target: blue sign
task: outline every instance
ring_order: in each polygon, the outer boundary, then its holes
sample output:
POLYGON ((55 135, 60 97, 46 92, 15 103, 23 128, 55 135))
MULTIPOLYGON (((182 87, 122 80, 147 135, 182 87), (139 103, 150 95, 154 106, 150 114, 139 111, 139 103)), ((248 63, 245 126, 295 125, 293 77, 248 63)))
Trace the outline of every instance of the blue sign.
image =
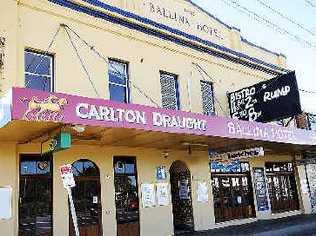
POLYGON ((215 161, 211 161, 210 166, 212 171, 213 169, 216 172, 238 172, 238 171, 240 168, 240 161, 238 160, 234 160, 236 161, 225 162, 215 161))

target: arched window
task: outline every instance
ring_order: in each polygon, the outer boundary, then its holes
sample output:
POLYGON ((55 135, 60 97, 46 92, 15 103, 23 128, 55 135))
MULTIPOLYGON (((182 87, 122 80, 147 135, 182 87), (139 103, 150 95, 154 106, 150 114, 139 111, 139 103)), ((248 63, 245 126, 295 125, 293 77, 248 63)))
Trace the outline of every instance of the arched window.
MULTIPOLYGON (((101 185, 100 180, 99 169, 96 164, 89 160, 85 159, 80 160, 76 161, 72 164, 73 173, 75 177, 76 186, 72 188, 72 192, 74 204, 76 210, 78 226, 79 227, 80 235, 98 236, 102 236, 102 217, 101 194, 101 185)), ((73 226, 72 219, 70 219, 69 228, 70 226, 69 235, 74 236, 75 234, 73 226)))
POLYGON ((85 159, 81 159, 81 160, 76 161, 72 164, 73 172, 74 176, 77 177, 90 176, 88 177, 95 176, 99 176, 99 169, 96 165, 96 164, 89 160, 85 159))

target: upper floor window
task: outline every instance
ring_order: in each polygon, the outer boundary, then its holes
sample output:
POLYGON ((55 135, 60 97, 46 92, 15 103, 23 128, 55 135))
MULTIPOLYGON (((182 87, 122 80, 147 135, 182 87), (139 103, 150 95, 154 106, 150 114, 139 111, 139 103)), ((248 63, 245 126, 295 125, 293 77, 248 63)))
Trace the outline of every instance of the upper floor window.
POLYGON ((25 58, 25 87, 28 88, 40 90, 50 92, 53 90, 53 57, 54 56, 43 53, 36 52, 28 50, 25 50, 24 56, 25 58))
POLYGON ((215 113, 214 98, 213 85, 211 82, 207 81, 200 81, 201 87, 202 100, 203 112, 206 115, 214 115, 215 113))
POLYGON ((110 99, 116 101, 126 103, 130 102, 129 101, 129 96, 128 75, 128 64, 126 63, 120 62, 116 60, 109 59, 109 83, 110 99))
POLYGON ((179 94, 178 87, 178 82, 177 77, 176 75, 165 72, 160 72, 161 93, 162 95, 162 107, 168 109, 179 110, 180 108, 179 94))

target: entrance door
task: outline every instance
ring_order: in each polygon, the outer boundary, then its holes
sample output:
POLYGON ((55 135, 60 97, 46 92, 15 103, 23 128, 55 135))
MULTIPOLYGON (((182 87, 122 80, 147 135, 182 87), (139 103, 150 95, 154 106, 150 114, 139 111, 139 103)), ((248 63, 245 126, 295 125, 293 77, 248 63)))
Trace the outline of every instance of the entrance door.
POLYGON ((215 221, 218 222, 255 217, 255 210, 254 206, 253 193, 251 181, 249 163, 239 163, 238 167, 235 168, 230 171, 224 171, 220 169, 216 169, 212 168, 211 171, 212 184, 214 200, 214 205, 215 221))
POLYGON ((174 228, 175 232, 184 231, 194 231, 193 211, 192 207, 191 186, 191 176, 190 172, 185 163, 179 161, 175 161, 170 168, 170 176, 171 188, 173 211, 173 218, 174 228))
MULTIPOLYGON (((72 164, 74 176, 75 176, 76 186, 72 190, 73 198, 77 216, 80 236, 102 236, 102 214, 101 197, 101 193, 100 176, 98 167, 91 161, 83 159, 77 161, 72 164)), ((74 228, 70 212, 69 210, 70 221, 69 230, 71 236, 75 234, 74 228)))
POLYGON ((115 198, 116 208, 117 230, 117 236, 140 236, 139 223, 139 206, 138 189, 137 178, 136 157, 114 157, 113 166, 114 164, 114 170, 115 198))
POLYGON ((19 201, 19 236, 52 236, 52 173, 51 156, 42 157, 39 155, 21 155, 20 160, 19 201))
POLYGON ((294 172, 292 163, 266 163, 266 169, 268 188, 272 212, 275 213, 290 211, 297 210, 299 209, 299 204, 296 185, 294 172))

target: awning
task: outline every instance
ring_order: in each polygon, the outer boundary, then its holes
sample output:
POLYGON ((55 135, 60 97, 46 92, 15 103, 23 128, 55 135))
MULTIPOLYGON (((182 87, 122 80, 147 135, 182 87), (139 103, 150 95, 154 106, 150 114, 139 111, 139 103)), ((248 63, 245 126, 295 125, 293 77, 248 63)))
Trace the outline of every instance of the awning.
POLYGON ((250 122, 215 116, 209 116, 188 112, 169 110, 140 105, 120 103, 108 100, 90 98, 59 93, 50 93, 22 88, 13 88, 1 101, 1 118, 0 141, 14 141, 20 143, 25 143, 35 141, 41 141, 57 130, 66 129, 73 133, 74 142, 95 145, 105 145, 139 147, 150 147, 164 149, 184 149, 190 146, 197 149, 211 149, 219 151, 227 151, 258 146, 264 146, 266 150, 288 153, 299 152, 307 150, 316 151, 316 132, 255 122, 250 122), (78 133, 70 127, 76 125, 81 125, 85 127, 84 132, 78 133))

